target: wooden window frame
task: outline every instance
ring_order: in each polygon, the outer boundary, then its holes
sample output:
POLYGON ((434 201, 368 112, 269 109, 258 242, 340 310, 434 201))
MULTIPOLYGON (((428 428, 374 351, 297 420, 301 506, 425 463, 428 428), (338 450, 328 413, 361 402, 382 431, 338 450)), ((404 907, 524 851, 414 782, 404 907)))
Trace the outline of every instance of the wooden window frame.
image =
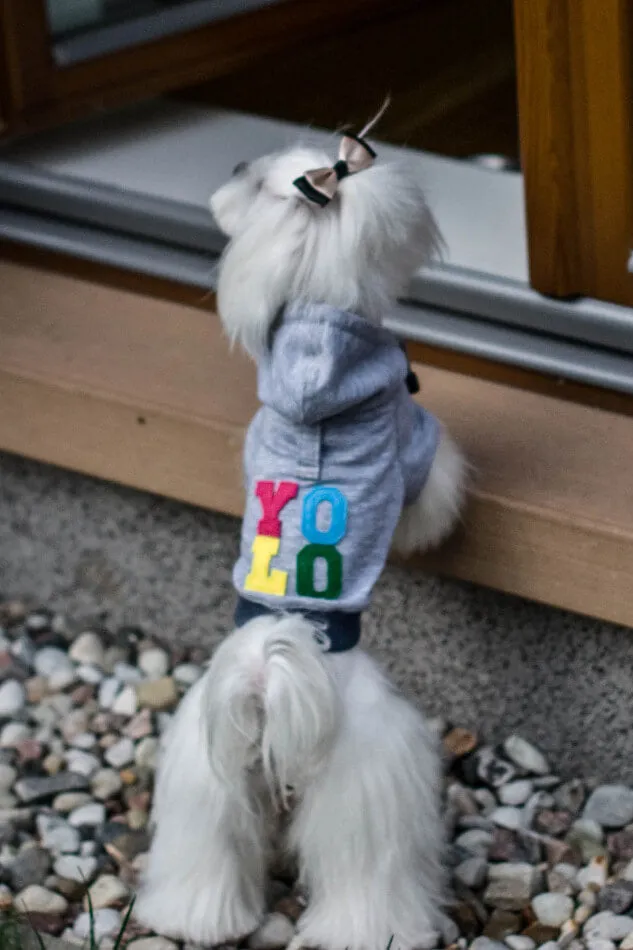
POLYGON ((633 7, 628 0, 514 0, 520 137, 526 201, 531 285, 544 294, 565 297, 583 295, 633 306, 633 275, 627 270, 633 242, 633 7))
POLYGON ((201 82, 222 74, 256 57, 270 55, 290 44, 306 42, 374 16, 387 16, 407 5, 411 0, 298 0, 286 0, 201 27, 74 65, 60 67, 55 62, 44 0, 0 0, 0 134, 18 135, 36 129, 61 123, 91 113, 201 82))

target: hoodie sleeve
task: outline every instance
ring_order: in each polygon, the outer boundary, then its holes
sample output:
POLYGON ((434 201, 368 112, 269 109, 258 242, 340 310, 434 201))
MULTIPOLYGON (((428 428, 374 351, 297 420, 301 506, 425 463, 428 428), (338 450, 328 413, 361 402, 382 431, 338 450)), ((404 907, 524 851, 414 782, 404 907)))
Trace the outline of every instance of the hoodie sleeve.
POLYGON ((409 505, 416 501, 426 482, 439 443, 439 422, 434 416, 413 400, 403 385, 401 398, 397 404, 398 451, 401 470, 404 483, 404 504, 409 505))

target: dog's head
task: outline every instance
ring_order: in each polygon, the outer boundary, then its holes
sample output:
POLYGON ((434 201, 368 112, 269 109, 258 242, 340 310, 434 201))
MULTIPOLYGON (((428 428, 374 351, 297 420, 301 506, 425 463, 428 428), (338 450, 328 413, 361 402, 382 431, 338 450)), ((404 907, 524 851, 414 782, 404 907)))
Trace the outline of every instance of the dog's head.
POLYGON ((231 179, 211 196, 210 206, 219 226, 230 240, 220 263, 218 286, 218 309, 231 339, 239 341, 254 358, 265 348, 271 325, 283 304, 302 300, 323 303, 360 314, 379 323, 395 298, 405 290, 414 272, 438 252, 442 240, 426 202, 417 170, 408 164, 375 164, 338 182, 332 198, 323 204, 311 200, 296 184, 310 169, 322 169, 333 165, 327 154, 311 148, 299 147, 237 166, 231 179))

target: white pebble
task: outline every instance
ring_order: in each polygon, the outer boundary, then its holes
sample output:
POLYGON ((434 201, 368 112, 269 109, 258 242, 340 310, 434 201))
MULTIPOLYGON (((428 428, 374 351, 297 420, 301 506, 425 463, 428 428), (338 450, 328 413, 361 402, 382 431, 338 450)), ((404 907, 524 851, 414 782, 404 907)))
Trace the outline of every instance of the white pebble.
POLYGON ((98 851, 98 846, 97 842, 88 840, 81 843, 80 849, 80 853, 82 857, 95 857, 98 851))
POLYGON ((104 663, 104 649, 103 644, 99 635, 92 631, 87 631, 79 635, 70 648, 69 655, 73 660, 79 664, 90 664, 102 668, 104 663))
POLYGON ((31 737, 31 730, 27 725, 17 722, 10 722, 5 725, 0 734, 0 748, 14 748, 20 742, 31 737))
POLYGON ((631 860, 626 866, 620 874, 619 877, 624 880, 629 881, 633 881, 633 860, 631 860))
POLYGON ((92 934, 92 928, 94 925, 94 937, 98 944, 104 937, 114 936, 118 935, 122 923, 121 914, 116 910, 109 908, 103 908, 95 911, 92 916, 89 912, 84 912, 77 917, 73 929, 75 935, 83 939, 89 939, 92 934))
POLYGON ((135 939, 126 945, 126 950, 177 950, 178 945, 166 938, 161 936, 148 936, 135 939))
POLYGON ((18 775, 17 771, 11 766, 4 763, 0 763, 0 792, 6 792, 10 790, 14 783, 18 775))
POLYGON ((272 950, 285 947, 290 943, 295 933, 295 928, 289 919, 280 913, 270 913, 256 932, 252 934, 248 941, 248 946, 253 950, 272 950))
POLYGON ((16 680, 10 679, 3 683, 0 687, 0 716, 4 717, 8 717, 13 715, 23 708, 26 700, 26 693, 22 684, 16 680))
POLYGON ((93 907, 98 909, 111 906, 119 902, 127 899, 129 895, 129 888, 117 877, 110 874, 104 874, 97 879, 89 889, 89 893, 93 907))
POLYGON ((47 686, 49 690, 54 693, 63 691, 73 685, 77 680, 77 675, 75 669, 71 666, 54 670, 47 679, 47 686))
POLYGON ((72 671, 74 667, 66 652, 56 647, 44 647, 36 652, 34 659, 34 668, 37 675, 49 678, 55 673, 62 670, 68 670, 72 671))
POLYGON ((100 760, 96 756, 78 749, 70 749, 65 756, 69 771, 71 771, 89 778, 97 772, 101 766, 100 760))
POLYGON ((543 893, 536 896, 532 901, 532 907, 539 922, 545 925, 555 927, 561 927, 564 922, 570 919, 574 909, 574 904, 572 899, 564 894, 556 893, 543 893))
POLYGON ((72 738, 70 745, 75 748, 85 751, 89 751, 95 747, 98 743, 96 735, 90 732, 82 732, 72 738))
POLYGON ((203 669, 198 665, 189 663, 185 663, 175 667, 172 674, 177 683, 184 686, 192 686, 203 674, 203 669))
POLYGON ((517 934, 513 934, 505 937, 505 942, 511 950, 534 950, 536 944, 534 940, 528 936, 517 934))
POLYGON ((606 884, 607 878, 607 861, 605 857, 600 856, 592 859, 588 865, 578 871, 576 882, 579 890, 583 890, 592 886, 601 888, 606 884))
POLYGON ((519 830, 523 825, 523 816, 521 811, 517 808, 509 806, 501 806, 493 811, 489 816, 490 820, 498 826, 510 830, 519 830))
POLYGON ((132 684, 142 681, 143 676, 141 672, 138 668, 126 663, 118 662, 114 665, 113 672, 115 677, 123 683, 132 684))
POLYGON ((120 792, 123 784, 118 772, 112 769, 101 769, 93 775, 91 783, 91 789, 95 798, 104 801, 112 797, 120 792))
POLYGON ((633 933, 631 933, 626 937, 624 939, 620 945, 620 950, 633 950, 633 933))
POLYGON ((166 675, 169 669, 169 658, 167 652, 159 648, 150 648, 141 653, 138 660, 138 666, 147 677, 151 679, 158 679, 166 675))
POLYGON ((134 744, 131 739, 124 737, 111 746, 105 753, 104 758, 109 765, 119 770, 134 761, 134 744))
POLYGON ((100 683, 98 698, 99 705, 102 709, 109 710, 114 702, 123 685, 116 677, 107 677, 100 683))
POLYGON ((106 813, 104 805, 100 803, 92 802, 92 803, 84 805, 75 810, 70 814, 69 819, 70 824, 74 827, 91 826, 97 826, 103 824, 106 818, 106 813))
POLYGON ((14 902, 16 909, 24 913, 41 913, 55 915, 60 915, 65 913, 68 907, 68 904, 64 897, 38 885, 30 885, 20 892, 16 897, 14 902))
POLYGON ((138 703, 136 691, 133 686, 128 684, 126 685, 115 699, 111 707, 111 711, 115 714, 130 717, 136 713, 138 707, 138 703))
POLYGON ((530 797, 533 792, 534 786, 532 781, 528 779, 521 779, 506 784, 500 787, 498 791, 498 798, 502 805, 515 806, 523 805, 530 797))
POLYGON ((585 943, 587 950, 615 950, 615 943, 609 939, 599 938, 586 938, 585 943))
POLYGON ((538 749, 521 737, 515 734, 506 739, 503 745, 504 750, 509 759, 522 769, 530 773, 538 775, 545 775, 549 773, 549 767, 547 761, 543 755, 538 749))
POLYGON ((80 883, 89 882, 93 877, 97 869, 97 858, 89 856, 85 857, 71 855, 66 855, 59 858, 54 864, 54 872, 58 877, 80 883))
POLYGON ((55 797, 53 801, 53 809, 63 814, 67 814, 83 805, 91 802, 92 798, 87 792, 64 792, 55 797))
POLYGON ((83 664, 76 669, 77 677, 83 682, 90 685, 98 685, 104 680, 104 673, 96 666, 89 664, 83 664))
POLYGON ((147 767, 151 769, 155 769, 159 750, 159 740, 153 737, 149 736, 141 740, 136 747, 135 752, 135 764, 140 767, 147 767))

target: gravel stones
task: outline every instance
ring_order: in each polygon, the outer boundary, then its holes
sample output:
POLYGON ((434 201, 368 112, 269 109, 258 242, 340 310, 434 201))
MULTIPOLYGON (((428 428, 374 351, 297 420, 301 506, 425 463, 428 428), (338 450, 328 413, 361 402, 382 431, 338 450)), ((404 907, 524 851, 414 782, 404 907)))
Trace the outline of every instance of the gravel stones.
MULTIPOLYGON (((177 944, 166 938, 158 936, 150 936, 136 939, 127 944, 127 950, 177 950, 177 944)), ((198 950, 198 948, 191 947, 191 950, 198 950)))
POLYGON ((535 896, 532 902, 532 908, 538 921, 546 926, 557 927, 561 927, 565 921, 570 919, 574 911, 574 902, 570 897, 560 893, 542 893, 535 896))
POLYGON ((119 794, 123 786, 123 783, 118 772, 111 768, 101 769, 92 776, 91 789, 95 799, 105 801, 119 794))
POLYGON ((65 821, 57 819, 52 819, 49 823, 40 830, 41 845, 53 854, 74 854, 78 852, 80 848, 81 841, 79 832, 65 821))
POLYGON ((503 863, 496 865, 491 865, 489 869, 488 884, 484 896, 484 902, 493 907, 503 910, 520 910, 528 904, 537 892, 541 884, 541 872, 531 865, 524 863, 503 863))
POLYGON ((138 666, 143 673, 150 679, 159 679, 165 677, 169 669, 169 657, 166 651, 159 648, 151 648, 145 650, 139 655, 138 666))
POLYGON ((511 735, 503 744, 503 749, 506 755, 514 764, 527 773, 538 775, 544 775, 548 774, 550 770, 547 761, 541 752, 534 746, 518 735, 511 735))
POLYGON ((603 911, 596 914, 589 919, 584 926, 583 931, 583 935, 588 939, 604 939, 619 942, 633 932, 633 918, 622 915, 617 915, 609 911, 603 911))
POLYGON ((21 683, 14 679, 9 679, 0 685, 0 717, 9 717, 14 715, 23 708, 26 700, 26 692, 24 687, 21 683))
POLYGON ((70 673, 74 672, 74 667, 66 652, 56 647, 44 647, 36 652, 33 661, 34 670, 37 675, 48 678, 63 671, 70 673))
POLYGON ((98 634, 91 631, 87 631, 79 635, 70 648, 68 654, 70 658, 79 664, 88 664, 103 669, 105 657, 104 647, 101 639, 98 634))
MULTIPOLYGON (((112 949, 132 894, 147 863, 149 816, 161 734, 168 728, 180 697, 204 674, 203 653, 171 655, 136 629, 115 642, 109 633, 85 630, 72 643, 50 630, 52 614, 45 612, 46 633, 27 633, 22 619, 0 634, 0 717, 6 697, 14 711, 4 716, 0 732, 0 912, 25 895, 32 921, 48 933, 64 933, 79 946, 89 933, 88 892, 96 914, 97 934, 104 950, 112 949)), ((449 840, 448 856, 456 902, 451 911, 454 922, 442 930, 441 943, 461 950, 633 950, 633 816, 633 791, 623 786, 589 785, 575 778, 564 782, 551 773, 546 759, 536 747, 516 734, 497 746, 483 745, 474 731, 437 722, 436 731, 444 749, 446 817, 449 840)), ((249 941, 252 950, 274 950, 291 942, 306 902, 286 884, 277 883, 270 891, 265 921, 249 941)), ((137 950, 196 950, 129 924, 122 944, 137 950)))
POLYGON ((97 870, 98 864, 97 860, 93 857, 88 856, 64 855, 57 860, 54 865, 54 872, 59 877, 82 884, 90 882, 94 876, 97 870))
POLYGON ((159 711, 168 710, 174 707, 178 700, 179 696, 176 684, 173 678, 169 677, 162 678, 139 683, 136 688, 137 697, 139 706, 148 708, 152 710, 159 711))
POLYGON ((103 824, 106 819, 106 812, 103 803, 92 802, 81 806, 70 813, 69 818, 70 825, 77 828, 98 826, 103 824))
MULTIPOLYGON (((88 891, 89 897, 93 907, 98 909, 108 907, 120 904, 128 899, 130 895, 129 888, 116 876, 109 874, 105 874, 98 878, 91 886, 88 891)), ((86 897, 85 905, 88 910, 88 901, 86 897)))
POLYGON ((73 933, 83 940, 89 939, 92 932, 97 943, 108 937, 115 937, 120 931, 122 920, 120 912, 109 908, 94 910, 92 915, 88 912, 81 913, 76 920, 73 929, 73 933))
POLYGON ((616 914, 623 914, 627 912, 633 904, 633 882, 626 880, 618 880, 605 886, 599 891, 598 896, 597 904, 599 911, 610 911, 616 914))
POLYGON ((71 771, 62 772, 57 775, 48 777, 27 777, 19 780, 14 787, 16 794, 21 801, 27 804, 33 804, 47 801, 62 792, 77 791, 82 791, 88 787, 88 782, 85 776, 71 771))
POLYGON ((49 853, 44 847, 31 846, 20 852, 11 863, 9 867, 10 883, 14 891, 21 891, 31 885, 44 885, 51 866, 51 858, 49 853))
POLYGON ((604 828, 611 829, 619 829, 633 821, 633 790, 623 785, 604 785, 597 788, 590 796, 584 808, 583 817, 595 821, 604 828))
POLYGON ((467 859, 459 864, 455 869, 454 876, 455 881, 460 884, 469 889, 479 889, 485 884, 488 874, 488 863, 484 857, 477 856, 467 859))
POLYGON ((534 784, 532 780, 528 779, 520 779, 508 783, 500 787, 498 793, 498 798, 501 804, 509 806, 519 806, 525 804, 534 792, 534 784))
POLYGON ((18 773, 16 769, 9 765, 4 763, 0 763, 0 792, 3 793, 8 792, 12 787, 18 775, 18 773))
POLYGON ((30 885, 18 893, 14 901, 14 905, 18 911, 25 913, 37 913, 57 915, 65 914, 68 904, 64 897, 40 885, 30 885))
POLYGON ((523 824, 523 816, 521 811, 517 808, 510 806, 501 806, 493 811, 489 817, 492 822, 498 826, 513 831, 520 829, 523 824))
POLYGON ((104 756, 106 762, 115 769, 122 769, 127 765, 134 761, 135 753, 134 744, 131 739, 124 737, 107 749, 104 756))

